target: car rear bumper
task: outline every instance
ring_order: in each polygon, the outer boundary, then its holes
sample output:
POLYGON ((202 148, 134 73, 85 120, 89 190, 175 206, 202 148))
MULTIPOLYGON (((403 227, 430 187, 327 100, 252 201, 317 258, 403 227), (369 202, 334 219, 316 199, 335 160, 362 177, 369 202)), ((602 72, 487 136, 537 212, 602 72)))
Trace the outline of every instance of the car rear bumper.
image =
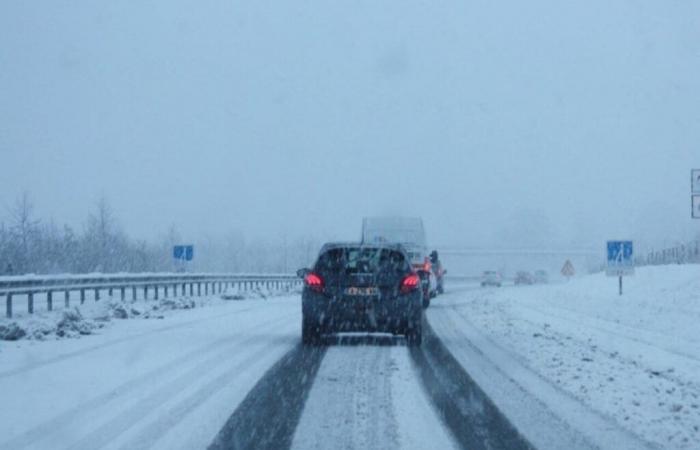
POLYGON ((305 290, 302 296, 302 310, 305 323, 318 328, 323 333, 346 332, 360 331, 397 333, 401 332, 421 319, 422 311, 422 294, 419 290, 392 298, 362 297, 331 297, 305 290))

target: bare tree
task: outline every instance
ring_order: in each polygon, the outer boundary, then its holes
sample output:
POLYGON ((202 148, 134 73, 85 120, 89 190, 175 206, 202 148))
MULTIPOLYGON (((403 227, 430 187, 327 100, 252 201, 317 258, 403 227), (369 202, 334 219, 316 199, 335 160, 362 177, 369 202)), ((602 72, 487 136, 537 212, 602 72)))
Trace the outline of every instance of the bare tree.
POLYGON ((15 261, 15 270, 19 273, 30 271, 34 269, 33 264, 35 255, 33 253, 38 232, 39 220, 34 219, 34 205, 28 192, 24 191, 16 201, 10 212, 11 222, 10 235, 14 244, 15 253, 14 257, 15 261))
POLYGON ((85 255, 88 259, 89 270, 106 272, 120 269, 127 250, 126 238, 122 234, 119 229, 111 207, 106 197, 103 196, 98 199, 94 211, 89 215, 84 238, 85 255))

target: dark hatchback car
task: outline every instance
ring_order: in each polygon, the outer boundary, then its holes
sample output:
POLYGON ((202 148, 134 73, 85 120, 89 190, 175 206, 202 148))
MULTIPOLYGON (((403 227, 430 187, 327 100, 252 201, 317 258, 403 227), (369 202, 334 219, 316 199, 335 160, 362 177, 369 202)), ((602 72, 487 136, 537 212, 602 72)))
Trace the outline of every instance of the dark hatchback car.
POLYGON ((409 345, 420 345, 422 340, 422 323, 423 317, 421 281, 412 269, 406 253, 400 245, 326 244, 321 250, 313 269, 302 269, 297 273, 305 279, 302 297, 302 340, 304 344, 315 344, 323 334, 343 332, 380 332, 404 335, 409 345))

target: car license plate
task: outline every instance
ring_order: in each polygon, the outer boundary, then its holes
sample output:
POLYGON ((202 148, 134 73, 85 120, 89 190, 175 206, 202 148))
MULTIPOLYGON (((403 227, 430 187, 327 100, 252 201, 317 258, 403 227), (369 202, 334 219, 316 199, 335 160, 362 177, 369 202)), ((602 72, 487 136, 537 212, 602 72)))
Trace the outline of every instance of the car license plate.
POLYGON ((378 288, 374 287, 349 287, 345 289, 345 294, 351 296, 373 296, 379 294, 378 288))

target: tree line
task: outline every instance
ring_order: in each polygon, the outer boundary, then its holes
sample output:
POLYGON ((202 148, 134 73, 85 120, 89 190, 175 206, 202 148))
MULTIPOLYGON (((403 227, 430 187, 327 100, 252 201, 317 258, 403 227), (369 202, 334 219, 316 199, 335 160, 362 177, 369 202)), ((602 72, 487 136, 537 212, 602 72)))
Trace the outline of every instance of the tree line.
POLYGON ((37 215, 30 195, 25 192, 8 208, 5 217, 0 217, 0 275, 81 273, 150 272, 171 272, 183 270, 205 272, 287 273, 310 264, 315 256, 320 244, 312 239, 300 238, 289 241, 285 238, 282 242, 250 241, 234 231, 225 236, 199 236, 195 243, 195 260, 184 266, 173 259, 172 250, 174 245, 184 243, 174 225, 159 239, 154 242, 132 238, 122 229, 109 202, 101 197, 90 210, 86 220, 80 230, 67 225, 58 225, 52 220, 41 220, 37 215))

